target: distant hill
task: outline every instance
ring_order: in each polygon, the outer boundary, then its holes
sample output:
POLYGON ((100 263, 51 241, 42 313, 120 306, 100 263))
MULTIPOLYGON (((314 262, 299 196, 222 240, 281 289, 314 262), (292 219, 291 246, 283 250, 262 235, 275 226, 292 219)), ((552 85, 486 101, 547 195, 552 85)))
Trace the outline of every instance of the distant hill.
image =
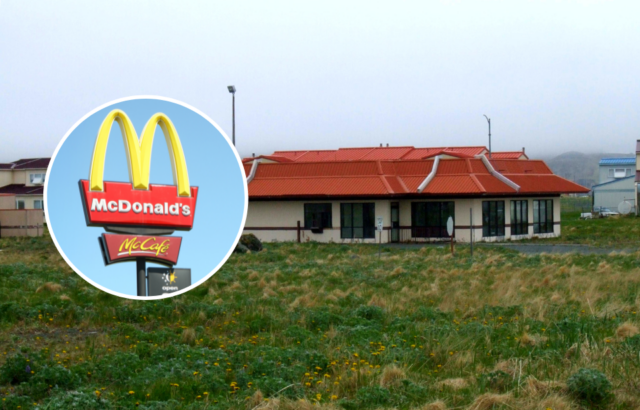
POLYGON ((598 182, 598 166, 600 159, 614 157, 634 157, 636 154, 628 153, 621 154, 617 153, 584 154, 579 152, 567 152, 553 158, 545 160, 554 173, 588 188, 590 188, 598 182))

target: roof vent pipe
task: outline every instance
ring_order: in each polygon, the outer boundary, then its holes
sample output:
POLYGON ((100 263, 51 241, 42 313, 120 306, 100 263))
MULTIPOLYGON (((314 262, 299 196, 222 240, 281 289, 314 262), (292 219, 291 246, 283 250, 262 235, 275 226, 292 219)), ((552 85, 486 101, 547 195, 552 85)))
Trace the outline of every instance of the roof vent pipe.
POLYGON ((504 176, 497 171, 495 169, 488 159, 487 159, 485 155, 478 155, 474 158, 480 158, 483 163, 491 175, 512 188, 517 192, 521 191, 520 190, 520 186, 515 183, 504 176))
POLYGON ((423 191, 435 176, 437 172, 438 167, 441 157, 441 155, 437 155, 434 160, 434 163, 433 163, 431 172, 419 186, 417 190, 418 193, 422 193, 423 191))
POLYGON ((389 147, 389 143, 388 144, 387 142, 386 147, 389 147))
POLYGON ((257 171, 258 166, 261 161, 261 159, 258 159, 253 161, 250 173, 247 178, 247 184, 249 184, 253 179, 254 178, 257 171))
POLYGON ((383 147, 383 145, 384 144, 380 143, 380 147, 383 147))

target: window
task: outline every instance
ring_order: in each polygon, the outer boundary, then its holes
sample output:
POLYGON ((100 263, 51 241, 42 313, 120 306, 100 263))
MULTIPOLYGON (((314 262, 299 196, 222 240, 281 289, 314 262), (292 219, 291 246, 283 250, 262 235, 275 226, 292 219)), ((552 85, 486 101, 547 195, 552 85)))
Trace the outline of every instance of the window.
POLYGON ((454 202, 412 202, 412 237, 423 238, 436 238, 449 237, 446 226, 449 217, 454 218, 454 202))
POLYGON ((517 201, 511 201, 511 235, 517 235, 528 234, 528 200, 519 200, 517 201))
POLYGON ((627 169, 626 170, 626 176, 630 176, 633 175, 633 170, 629 168, 627 169))
POLYGON ((34 200, 34 209, 43 209, 43 200, 34 200))
POLYGON ((534 233, 553 233, 554 229, 553 212, 553 200, 549 199, 545 200, 533 200, 533 215, 534 233))
POLYGON ((25 209, 25 201, 23 200, 16 200, 16 209, 25 209))
POLYGON ((504 201, 483 201, 482 207, 483 211, 483 237, 504 236, 505 234, 505 222, 504 201))
POLYGON ((304 227, 308 229, 313 228, 332 228, 332 207, 331 203, 308 203, 304 205, 304 227))
POLYGON ((36 173, 34 174, 30 174, 30 183, 33 184, 44 184, 46 174, 42 173, 36 173))
POLYGON ((615 169, 614 173, 614 177, 617 178, 622 178, 626 176, 626 170, 624 169, 615 169))
POLYGON ((375 203, 341 203, 341 238, 375 238, 375 203))

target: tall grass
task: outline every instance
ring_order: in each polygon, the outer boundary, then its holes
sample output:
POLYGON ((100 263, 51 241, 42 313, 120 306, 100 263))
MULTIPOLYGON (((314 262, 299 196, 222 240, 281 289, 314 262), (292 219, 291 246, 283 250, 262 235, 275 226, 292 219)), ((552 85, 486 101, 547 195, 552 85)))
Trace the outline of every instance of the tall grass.
POLYGON ((444 248, 430 247, 413 250, 387 248, 379 259, 376 246, 329 244, 266 244, 263 252, 233 256, 213 278, 189 293, 167 300, 145 302, 120 299, 97 290, 72 273, 47 238, 0 240, 0 393, 3 408, 29 408, 266 409, 320 408, 367 409, 498 409, 569 409, 587 406, 569 393, 564 382, 581 368, 598 368, 612 383, 615 396, 607 406, 611 409, 637 408, 640 377, 640 338, 638 331, 640 253, 617 255, 525 255, 504 249, 478 248, 472 261, 467 248, 460 247, 454 258, 444 248))

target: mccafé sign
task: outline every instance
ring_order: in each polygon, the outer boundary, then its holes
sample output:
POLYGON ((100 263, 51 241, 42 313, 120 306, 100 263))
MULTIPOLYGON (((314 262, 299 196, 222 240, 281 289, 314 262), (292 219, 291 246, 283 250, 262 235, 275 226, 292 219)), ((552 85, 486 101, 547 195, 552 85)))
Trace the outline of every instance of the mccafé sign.
POLYGON ((116 234, 102 234, 100 240, 104 250, 105 263, 110 264, 118 262, 129 261, 135 260, 136 258, 143 257, 148 260, 165 264, 176 265, 182 241, 182 237, 166 236, 126 235, 116 234))
POLYGON ((169 118, 161 113, 154 114, 147 122, 139 138, 129 118, 122 110, 117 109, 110 112, 100 126, 94 150, 89 180, 79 180, 87 226, 148 227, 168 228, 178 230, 190 230, 193 226, 198 188, 190 186, 185 158, 177 131, 169 118), (108 182, 103 180, 106 151, 111 127, 114 122, 118 123, 125 142, 128 159, 130 182, 108 182), (155 130, 158 125, 162 129, 170 152, 175 185, 149 184, 151 153, 155 130))

